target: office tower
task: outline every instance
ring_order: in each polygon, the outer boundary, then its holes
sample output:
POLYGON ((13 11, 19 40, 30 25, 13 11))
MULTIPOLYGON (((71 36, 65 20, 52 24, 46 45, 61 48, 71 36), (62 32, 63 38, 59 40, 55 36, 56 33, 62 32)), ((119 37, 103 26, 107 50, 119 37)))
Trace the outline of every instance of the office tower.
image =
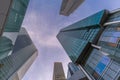
POLYGON ((12 54, 10 56, 3 58, 5 59, 0 60, 0 64, 2 65, 0 68, 0 80, 21 80, 23 77, 25 73, 33 62, 37 56, 38 55, 36 47, 35 47, 26 31, 25 28, 21 28, 20 32, 16 40, 15 45, 13 49, 12 54))
POLYGON ((85 0, 63 0, 61 5, 60 14, 63 15, 68 16, 76 10, 84 1, 85 0))
POLYGON ((88 78, 86 76, 79 67, 79 66, 71 62, 68 64, 68 71, 67 76, 67 80, 88 80, 88 78))
POLYGON ((29 36, 24 28, 21 28, 22 23, 24 18, 29 1, 30 0, 1 0, 0 3, 0 36, 0 80, 21 80, 25 73, 28 69, 35 59, 38 53, 36 48, 32 42, 29 36))
POLYGON ((54 80, 66 80, 65 77, 64 70, 63 72, 63 67, 61 62, 56 62, 55 61, 54 66, 53 79, 54 80))
POLYGON ((30 0, 0 0, 0 54, 1 52, 0 56, 0 60, 12 54, 13 47, 14 47, 17 36, 23 21, 26 11, 29 1, 30 0))
POLYGON ((86 18, 71 25, 65 28, 61 29, 57 37, 63 47, 72 61, 73 62, 77 64, 78 64, 81 69, 86 75, 89 80, 94 80, 92 79, 99 80, 118 80, 118 79, 120 76, 120 37, 120 9, 118 9, 113 11, 103 10, 86 18))
POLYGON ((103 23, 104 20, 105 22, 107 11, 105 10, 103 10, 95 14, 80 21, 76 22, 76 23, 69 26, 60 30, 59 34, 57 36, 58 39, 65 50, 69 56, 72 61, 75 62, 79 62, 79 60, 85 58, 83 57, 82 56, 90 54, 86 52, 88 51, 89 53, 88 49, 89 50, 91 44, 93 43, 93 44, 97 42, 97 36, 98 38, 101 33, 103 29, 101 26, 103 23), (80 54, 81 56, 79 56, 80 54))

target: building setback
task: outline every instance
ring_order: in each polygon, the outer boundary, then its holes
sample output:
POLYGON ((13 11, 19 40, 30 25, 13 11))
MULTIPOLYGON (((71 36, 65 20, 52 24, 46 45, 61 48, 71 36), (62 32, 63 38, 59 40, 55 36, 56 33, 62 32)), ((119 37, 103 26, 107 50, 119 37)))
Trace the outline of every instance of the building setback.
POLYGON ((53 78, 53 80, 66 80, 65 77, 65 76, 62 64, 61 62, 55 62, 54 65, 53 78))
POLYGON ((61 29, 57 37, 63 47, 72 61, 73 62, 76 64, 78 64, 81 69, 86 75, 89 80, 94 80, 92 79, 99 80, 118 80, 118 79, 120 76, 120 26, 120 11, 118 8, 117 10, 111 11, 105 10, 99 11, 99 12, 88 17, 73 24, 68 26, 68 27, 61 29))

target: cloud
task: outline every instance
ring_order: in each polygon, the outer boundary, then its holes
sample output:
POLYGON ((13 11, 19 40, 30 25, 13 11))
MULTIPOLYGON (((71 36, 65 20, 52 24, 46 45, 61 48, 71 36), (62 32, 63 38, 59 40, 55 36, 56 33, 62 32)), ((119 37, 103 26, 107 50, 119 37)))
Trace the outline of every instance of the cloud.
POLYGON ((60 43, 57 41, 56 34, 57 33, 54 33, 50 35, 41 35, 42 33, 38 35, 35 35, 37 34, 33 31, 28 31, 29 35, 30 33, 31 38, 35 40, 35 43, 37 41, 39 45, 50 47, 59 47, 61 45, 57 45, 60 43))
POLYGON ((29 72, 27 72, 27 74, 24 79, 25 80, 30 80, 34 79, 39 80, 45 80, 52 79, 53 71, 53 63, 56 61, 63 62, 64 70, 65 68, 65 73, 67 73, 67 63, 70 61, 67 55, 62 47, 58 41, 56 37, 57 34, 60 29, 60 26, 66 26, 64 25, 69 23, 66 22, 65 24, 63 20, 63 22, 64 23, 59 23, 59 21, 61 22, 61 19, 57 19, 56 23, 53 23, 53 20, 48 20, 50 19, 43 17, 46 15, 44 14, 39 14, 39 12, 36 12, 32 11, 28 13, 27 14, 25 20, 24 19, 23 27, 27 27, 26 28, 31 38, 37 47, 39 52, 39 56, 37 58, 35 62, 29 70, 29 72), (32 75, 29 73, 34 73, 34 75, 32 75), (42 74, 39 73, 43 72, 42 73, 42 74), (29 77, 30 76, 32 77, 29 77))
POLYGON ((38 17, 39 13, 33 12, 29 13, 25 16, 28 18, 25 18, 23 25, 25 27, 26 27, 28 32, 33 40, 33 42, 35 42, 36 43, 37 41, 37 44, 44 46, 53 47, 59 47, 59 45, 57 44, 59 44, 56 38, 57 30, 56 29, 48 28, 48 25, 49 23, 46 24, 46 19, 44 20, 45 19, 41 17, 43 16, 39 16, 38 17))
POLYGON ((31 38, 37 47, 39 52, 39 55, 36 60, 31 67, 27 73, 24 80, 52 80, 53 64, 54 61, 58 61, 63 62, 64 70, 65 68, 65 73, 67 73, 67 65, 70 60, 62 47, 58 41, 56 37, 56 35, 60 29, 68 25, 72 24, 77 21, 92 14, 93 14, 98 11, 105 8, 110 9, 111 9, 115 8, 119 6, 120 8, 119 1, 120 0, 106 2, 105 0, 86 0, 83 4, 83 5, 78 8, 75 12, 68 17, 59 15, 59 9, 61 5, 61 0, 49 0, 51 1, 45 0, 31 0, 31 3, 29 7, 23 23, 23 27, 27 27, 26 28, 31 38), (115 5, 116 4, 118 5, 115 5), (113 5, 115 6, 112 6, 113 5))

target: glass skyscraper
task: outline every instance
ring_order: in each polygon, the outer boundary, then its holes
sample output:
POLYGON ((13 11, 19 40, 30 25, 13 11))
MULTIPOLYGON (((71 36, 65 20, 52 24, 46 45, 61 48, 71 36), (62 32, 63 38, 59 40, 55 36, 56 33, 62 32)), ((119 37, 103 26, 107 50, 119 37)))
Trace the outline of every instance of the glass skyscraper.
POLYGON ((120 11, 119 9, 114 11, 103 10, 86 18, 71 25, 61 30, 57 36, 58 39, 62 45, 65 50, 72 61, 73 62, 81 66, 81 67, 87 75, 88 78, 92 80, 118 80, 120 77, 120 33, 120 11))
POLYGON ((13 47, 14 45, 18 34, 24 18, 26 11, 29 1, 30 0, 1 0, 0 3, 0 37, 1 35, 0 40, 0 59, 2 59, 12 54, 13 47))
POLYGON ((5 59, 0 60, 0 64, 2 65, 0 68, 0 80, 14 80, 14 78, 19 78, 16 80, 21 80, 25 73, 33 62, 37 56, 37 51, 36 47, 35 47, 26 31, 25 28, 21 28, 21 30, 16 40, 15 45, 13 49, 12 54, 10 56, 3 58, 5 59))
POLYGON ((87 55, 90 53, 86 53, 86 49, 89 50, 90 46, 89 48, 90 44, 95 43, 96 43, 98 39, 96 38, 99 37, 103 29, 101 25, 103 24, 103 21, 105 21, 107 13, 109 12, 105 10, 103 10, 93 15, 71 25, 61 30, 59 34, 57 36, 58 39, 69 56, 70 58, 73 62, 77 62, 79 58, 80 59, 83 59, 78 57, 80 57, 83 55, 87 55), (79 56, 80 54, 81 56, 79 56))
POLYGON ((22 23, 24 18, 29 1, 30 0, 1 0, 0 3, 0 80, 21 80, 26 72, 29 68, 37 56, 38 54, 37 50, 30 38, 25 28, 21 28, 22 23))

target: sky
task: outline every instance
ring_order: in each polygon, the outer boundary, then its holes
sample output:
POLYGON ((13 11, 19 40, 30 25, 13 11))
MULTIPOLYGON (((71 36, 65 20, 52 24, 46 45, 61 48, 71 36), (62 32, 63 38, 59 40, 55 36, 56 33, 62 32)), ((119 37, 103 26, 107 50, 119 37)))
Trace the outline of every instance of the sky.
POLYGON ((62 0, 30 0, 30 1, 22 26, 26 28, 32 40, 37 48, 39 53, 38 56, 23 78, 22 80, 52 80, 54 62, 62 62, 65 71, 65 75, 67 75, 67 64, 71 61, 62 47, 56 37, 57 33, 58 35, 59 30, 82 19, 101 10, 106 9, 110 10, 110 11, 115 9, 120 8, 120 0, 85 0, 85 2, 73 13, 69 16, 65 16, 59 15, 59 12, 62 0))

